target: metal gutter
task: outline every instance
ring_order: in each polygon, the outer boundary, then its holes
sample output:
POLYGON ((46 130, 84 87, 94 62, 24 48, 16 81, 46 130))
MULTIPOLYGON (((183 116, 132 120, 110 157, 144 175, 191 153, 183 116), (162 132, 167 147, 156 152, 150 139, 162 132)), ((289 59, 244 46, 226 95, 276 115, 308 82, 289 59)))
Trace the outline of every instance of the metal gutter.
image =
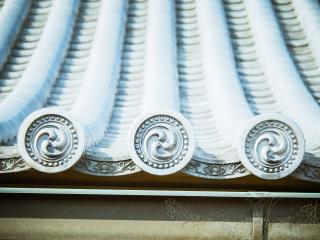
POLYGON ((94 195, 117 196, 150 196, 173 197, 201 197, 242 198, 303 198, 316 199, 320 198, 320 193, 300 192, 258 192, 254 191, 250 192, 212 191, 191 191, 169 190, 130 190, 108 189, 86 189, 64 188, 18 188, 2 187, 0 190, 0 194, 39 194, 62 195, 94 195))

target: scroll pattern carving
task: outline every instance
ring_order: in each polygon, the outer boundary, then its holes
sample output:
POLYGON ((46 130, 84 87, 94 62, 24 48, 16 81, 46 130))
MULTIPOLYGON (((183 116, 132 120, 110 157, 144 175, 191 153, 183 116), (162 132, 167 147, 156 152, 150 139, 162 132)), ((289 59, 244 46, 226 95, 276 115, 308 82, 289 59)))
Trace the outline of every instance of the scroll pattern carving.
POLYGON ((114 161, 100 161, 89 159, 84 158, 79 161, 75 166, 75 170, 78 170, 92 175, 103 176, 114 176, 130 174, 141 171, 140 170, 137 166, 136 166, 132 160, 114 161))
POLYGON ((212 163, 208 163, 195 160, 192 160, 183 170, 185 173, 196 176, 201 177, 214 179, 218 179, 235 178, 250 175, 250 172, 243 166, 241 162, 229 163, 222 164, 212 163))
POLYGON ((29 168, 24 160, 20 157, 16 157, 16 158, 1 159, 0 162, 0 172, 21 171, 29 168))

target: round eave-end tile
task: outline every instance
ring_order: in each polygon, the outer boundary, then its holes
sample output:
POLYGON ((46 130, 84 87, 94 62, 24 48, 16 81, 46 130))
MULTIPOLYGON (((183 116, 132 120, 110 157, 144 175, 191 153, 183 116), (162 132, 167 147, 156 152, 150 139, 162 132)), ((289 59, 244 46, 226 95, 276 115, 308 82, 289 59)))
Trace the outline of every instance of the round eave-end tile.
POLYGON ((161 111, 149 112, 141 116, 135 121, 131 127, 128 137, 127 147, 130 155, 135 164, 145 171, 154 175, 167 175, 175 173, 181 170, 191 161, 195 148, 195 139, 192 126, 186 118, 181 113, 165 110, 161 111))
POLYGON ((298 168, 303 159, 305 148, 304 136, 300 128, 291 120, 281 114, 275 114, 271 113, 257 116, 251 120, 241 134, 238 149, 241 161, 246 168, 253 174, 264 179, 279 179, 288 176, 298 168))
POLYGON ((83 129, 79 122, 69 113, 58 107, 51 107, 38 110, 29 115, 24 121, 20 127, 18 135, 18 147, 21 155, 26 162, 33 168, 42 172, 51 173, 62 172, 72 167, 81 157, 85 149, 85 137, 83 129))

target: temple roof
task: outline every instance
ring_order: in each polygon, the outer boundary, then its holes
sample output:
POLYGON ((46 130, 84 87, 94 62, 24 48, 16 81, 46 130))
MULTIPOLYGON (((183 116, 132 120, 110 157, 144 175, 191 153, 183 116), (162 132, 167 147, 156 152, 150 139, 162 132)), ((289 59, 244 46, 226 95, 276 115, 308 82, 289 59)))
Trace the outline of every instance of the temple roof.
POLYGON ((262 1, 236 0, 213 1, 209 0, 132 0, 128 1, 98 0, 69 1, 55 0, 0 0, 0 173, 34 170, 50 173, 73 170, 92 175, 103 176, 127 175, 142 171, 157 175, 166 175, 180 172, 201 178, 216 179, 237 178, 252 174, 263 179, 279 179, 289 175, 304 180, 320 182, 320 129, 318 123, 320 116, 320 6, 317 0, 284 0, 262 1))

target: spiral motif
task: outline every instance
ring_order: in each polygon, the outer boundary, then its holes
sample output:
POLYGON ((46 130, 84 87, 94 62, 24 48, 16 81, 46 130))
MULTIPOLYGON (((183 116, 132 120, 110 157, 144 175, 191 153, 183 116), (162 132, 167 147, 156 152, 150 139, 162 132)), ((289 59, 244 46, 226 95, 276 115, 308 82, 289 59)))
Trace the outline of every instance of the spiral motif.
POLYGON ((66 130, 60 127, 56 126, 47 126, 47 127, 40 130, 35 134, 33 146, 35 150, 42 158, 49 159, 55 159, 63 157, 68 151, 71 144, 70 142, 70 138, 67 133, 66 130))
POLYGON ((303 158, 297 157, 300 149, 299 148, 298 138, 292 127, 282 121, 276 120, 267 120, 259 123, 252 127, 245 137, 245 149, 246 161, 243 162, 247 167, 256 169, 253 173, 259 174, 259 172, 267 173, 271 174, 285 172, 290 170, 290 167, 296 165, 303 158))
POLYGON ((143 144, 144 152, 151 158, 155 160, 160 162, 169 160, 178 154, 181 150, 180 137, 178 132, 170 126, 158 125, 157 128, 153 128, 145 134, 145 139, 144 137, 143 144))
POLYGON ((19 131, 18 144, 20 149, 28 155, 25 160, 33 167, 40 171, 49 172, 57 172, 65 170, 73 165, 81 156, 84 150, 84 137, 82 129, 68 118, 63 114, 59 114, 60 111, 48 109, 43 109, 30 115, 22 125, 19 131), (46 114, 42 114, 44 110, 46 114))
POLYGON ((190 140, 186 130, 182 123, 174 117, 167 115, 155 115, 148 118, 141 123, 136 131, 134 138, 135 144, 135 151, 140 160, 145 164, 153 168, 160 169, 168 169, 178 165, 184 160, 187 153, 190 148, 190 140))
POLYGON ((257 138, 255 143, 254 144, 253 151, 256 153, 260 160, 266 163, 271 164, 276 164, 282 162, 286 157, 286 156, 290 155, 290 140, 287 134, 284 134, 277 129, 274 129, 262 134, 257 138))

